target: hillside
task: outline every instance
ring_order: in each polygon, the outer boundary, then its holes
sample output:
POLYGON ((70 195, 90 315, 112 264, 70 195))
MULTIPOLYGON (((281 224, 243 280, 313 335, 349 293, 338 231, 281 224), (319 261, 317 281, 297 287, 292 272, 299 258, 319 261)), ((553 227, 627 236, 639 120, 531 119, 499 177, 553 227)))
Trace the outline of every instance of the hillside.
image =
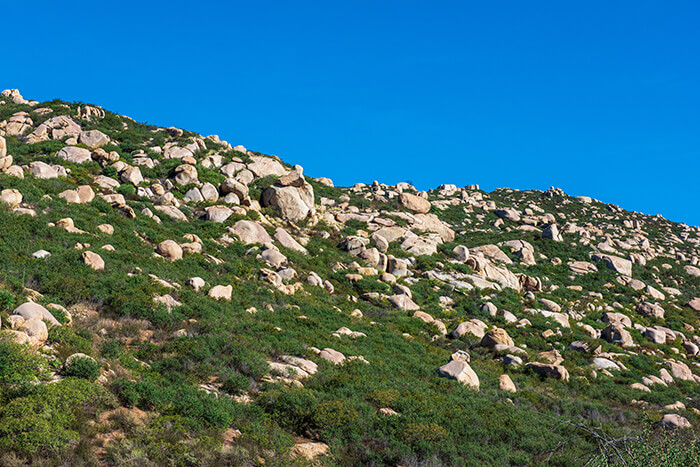
POLYGON ((15 90, 6 90, 0 102, 0 465, 404 465, 697 465, 700 460, 700 320, 700 229, 633 212, 586 197, 571 197, 555 187, 543 192, 444 185, 423 193, 404 182, 392 187, 378 182, 338 188, 327 178, 309 178, 300 167, 212 136, 143 124, 91 104, 27 101, 15 90))

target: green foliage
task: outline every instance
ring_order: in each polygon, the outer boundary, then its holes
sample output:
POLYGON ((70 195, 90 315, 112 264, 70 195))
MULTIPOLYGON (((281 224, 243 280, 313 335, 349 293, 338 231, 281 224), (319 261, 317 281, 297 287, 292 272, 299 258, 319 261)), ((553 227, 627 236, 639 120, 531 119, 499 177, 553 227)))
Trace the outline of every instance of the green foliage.
POLYGON ((10 389, 16 385, 20 385, 29 382, 34 382, 45 375, 48 368, 45 359, 31 351, 31 349, 25 345, 17 344, 10 342, 2 338, 0 341, 0 396, 5 396, 4 392, 10 389))
POLYGON ((80 378, 66 378, 56 383, 44 386, 38 386, 27 396, 17 398, 0 408, 0 451, 13 450, 20 454, 30 454, 38 452, 54 453, 67 444, 79 440, 80 430, 84 428, 84 420, 91 413, 100 408, 113 405, 114 400, 99 386, 80 378))
POLYGON ((85 379, 89 381, 95 381, 100 375, 100 365, 93 358, 79 356, 72 359, 69 365, 65 368, 63 372, 65 376, 71 376, 85 379))
POLYGON ((4 290, 0 290, 0 311, 6 311, 12 308, 15 302, 15 297, 11 292, 4 290))
POLYGON ((345 400, 332 400, 319 403, 313 415, 314 423, 322 430, 339 431, 355 424, 358 418, 358 411, 345 400))

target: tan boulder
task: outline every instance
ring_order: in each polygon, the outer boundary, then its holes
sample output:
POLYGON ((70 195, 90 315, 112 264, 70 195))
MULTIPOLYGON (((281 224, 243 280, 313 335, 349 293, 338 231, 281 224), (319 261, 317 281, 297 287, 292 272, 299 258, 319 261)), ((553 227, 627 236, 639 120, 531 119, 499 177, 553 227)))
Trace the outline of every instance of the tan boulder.
POLYGON ((58 151, 56 155, 57 157, 70 162, 77 164, 81 164, 92 160, 92 156, 90 151, 86 149, 78 147, 71 146, 67 146, 58 151))
POLYGON ((689 367, 685 363, 674 361, 669 361, 665 364, 670 370, 672 377, 678 379, 688 381, 694 381, 693 374, 689 367))
POLYGON ((105 266, 105 262, 99 255, 93 252, 89 251, 85 251, 81 256, 82 261, 93 269, 97 271, 104 270, 105 266))
POLYGON ((23 199, 23 195, 19 191, 15 189, 3 189, 0 193, 0 202, 7 204, 12 208, 17 207, 20 205, 23 199))
POLYGON ((99 231, 108 235, 112 235, 114 232, 114 228, 112 225, 108 224, 101 224, 96 227, 99 231))
POLYGON ((478 376, 466 361, 460 360, 453 360, 448 363, 440 367, 438 371, 439 376, 457 380, 459 382, 470 387, 478 390, 480 386, 480 382, 478 376))
POLYGON ((671 428, 691 428, 692 426, 690 422, 686 418, 681 416, 677 414, 667 414, 662 417, 660 424, 661 426, 671 428))
POLYGON ((262 207, 272 206, 277 207, 280 211, 283 218, 290 221, 295 222, 305 218, 315 211, 314 206, 314 196, 313 189, 310 184, 305 184, 303 187, 274 185, 268 188, 263 192, 262 199, 262 207))
POLYGON ((542 377, 557 379, 569 382, 569 374, 568 370, 564 367, 560 365, 545 364, 541 363, 531 362, 525 365, 525 369, 530 370, 542 377))
POLYGON ((22 326, 21 330, 30 338, 32 342, 38 345, 43 344, 48 338, 48 330, 46 325, 42 319, 28 319, 22 326))
POLYGON ((188 185, 197 182, 198 178, 198 174, 196 169, 193 165, 185 164, 181 164, 175 168, 175 174, 174 181, 179 185, 188 185))
POLYGON ((431 204, 428 200, 416 195, 408 193, 402 193, 399 198, 401 205, 413 212, 418 213, 428 213, 431 207, 431 204))
POLYGON ((212 222, 218 223, 222 223, 226 221, 234 212, 229 208, 224 206, 210 206, 205 209, 206 215, 206 219, 212 222))
POLYGON ((110 142, 109 137, 101 131, 97 130, 89 130, 87 131, 81 131, 79 135, 79 142, 91 148, 95 149, 104 146, 110 142))
POLYGON ((171 261, 182 259, 183 255, 183 250, 175 241, 171 240, 166 240, 156 245, 156 253, 171 261))
POLYGON ((257 156, 252 156, 251 159, 253 162, 247 165, 248 169, 254 173, 256 177, 264 177, 269 175, 283 176, 288 172, 278 160, 269 157, 257 156))
POLYGON ((137 167, 128 167, 120 174, 120 178, 123 183, 129 183, 135 186, 139 185, 143 181, 143 177, 139 168, 137 167))
POLYGON ((12 314, 15 315, 20 316, 26 321, 32 319, 39 319, 44 320, 54 325, 61 325, 58 321, 45 307, 33 302, 26 302, 13 310, 12 314))
POLYGON ((641 315, 646 317, 650 317, 664 319, 664 309, 659 305, 654 303, 646 302, 642 302, 636 307, 636 311, 641 315))
POLYGON ((272 243, 272 239, 265 229, 259 224, 253 221, 241 220, 234 224, 230 229, 231 232, 238 236, 241 241, 246 244, 251 244, 260 243, 258 244, 272 243))
POLYGON ((597 254, 592 257, 596 260, 601 261, 607 265, 611 269, 617 272, 626 276, 632 276, 632 262, 626 259, 611 255, 603 254, 597 254))
POLYGON ((634 346, 634 343, 631 334, 625 329, 618 325, 612 324, 604 329, 601 333, 601 338, 611 343, 615 343, 620 345, 623 347, 629 347, 634 346))
POLYGON ((484 336, 481 341, 481 346, 492 348, 499 344, 504 345, 510 346, 514 346, 514 342, 504 329, 495 327, 488 331, 484 336))
POLYGON ((344 362, 346 358, 343 354, 333 349, 329 348, 325 348, 319 353, 319 357, 325 360, 329 361, 334 364, 340 364, 344 362))
POLYGON ((302 442, 294 445, 291 450, 291 457, 302 458, 311 461, 320 456, 325 456, 329 454, 329 447, 327 444, 320 442, 302 442))
POLYGON ((499 389, 503 391, 514 393, 517 392, 517 389, 511 378, 506 374, 502 374, 499 378, 499 389))
POLYGON ((290 235, 284 228, 278 227, 274 236, 274 238, 278 243, 284 247, 288 248, 303 254, 307 254, 308 252, 305 248, 290 235))
POLYGON ((452 338, 459 338, 466 334, 471 334, 478 338, 482 338, 485 336, 486 324, 477 319, 472 319, 472 320, 460 323, 452 332, 451 335, 452 338))
POLYGON ((232 285, 223 286, 221 285, 216 285, 209 290, 208 295, 209 296, 218 300, 223 299, 229 301, 231 300, 232 292, 232 285))

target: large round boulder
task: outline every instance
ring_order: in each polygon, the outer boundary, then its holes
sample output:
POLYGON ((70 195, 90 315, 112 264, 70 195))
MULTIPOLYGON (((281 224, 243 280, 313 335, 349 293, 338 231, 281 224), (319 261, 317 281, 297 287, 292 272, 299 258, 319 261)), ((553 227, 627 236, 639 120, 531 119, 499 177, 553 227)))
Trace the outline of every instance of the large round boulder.
POLYGON ((175 241, 171 240, 165 240, 157 245, 156 249, 156 253, 171 261, 182 259, 183 255, 183 250, 175 241))

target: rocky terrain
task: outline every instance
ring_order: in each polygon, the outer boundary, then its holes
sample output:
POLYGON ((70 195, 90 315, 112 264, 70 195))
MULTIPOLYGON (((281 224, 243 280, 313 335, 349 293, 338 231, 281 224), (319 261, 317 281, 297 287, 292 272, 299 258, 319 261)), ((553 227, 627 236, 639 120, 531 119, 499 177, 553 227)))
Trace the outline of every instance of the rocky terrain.
POLYGON ((301 167, 207 135, 142 124, 92 104, 28 101, 16 90, 5 90, 0 103, 0 465, 584 465, 690 465, 699 461, 700 395, 700 228, 633 212, 585 196, 571 197, 556 187, 543 192, 444 185, 423 193, 406 183, 391 186, 376 182, 336 188, 330 179, 307 177, 301 167))

